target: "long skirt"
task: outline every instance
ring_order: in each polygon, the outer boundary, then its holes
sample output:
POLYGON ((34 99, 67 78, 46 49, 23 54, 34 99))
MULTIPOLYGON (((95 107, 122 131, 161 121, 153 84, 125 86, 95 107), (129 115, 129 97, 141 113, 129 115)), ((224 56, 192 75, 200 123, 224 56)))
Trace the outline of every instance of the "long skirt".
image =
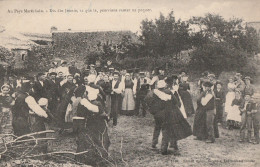
POLYGON ((241 117, 239 107, 238 105, 233 105, 235 106, 232 106, 230 111, 228 112, 227 116, 226 120, 227 118, 227 121, 232 121, 241 122, 241 117))
POLYGON ((76 141, 77 143, 77 153, 81 152, 88 151, 87 153, 81 154, 77 156, 77 160, 88 165, 97 166, 106 166, 105 164, 108 159, 108 149, 110 145, 110 142, 108 134, 108 128, 107 123, 104 119, 100 118, 92 118, 88 120, 87 119, 86 126, 83 128, 78 130, 77 135, 76 141))
POLYGON ((189 92, 187 91, 180 91, 180 95, 183 102, 184 108, 187 114, 187 116, 190 116, 195 113, 194 107, 193 105, 192 98, 189 92))
POLYGON ((198 107, 195 114, 193 128, 193 135, 197 137, 199 139, 203 140, 207 139, 208 135, 207 133, 206 116, 206 112, 203 110, 202 110, 201 106, 198 106, 198 107))
POLYGON ((13 129, 14 131, 14 135, 19 136, 26 135, 24 134, 28 134, 32 131, 30 129, 29 118, 25 115, 23 116, 14 116, 12 122, 13 129))
POLYGON ((134 97, 133 90, 129 88, 128 88, 124 90, 126 91, 124 93, 123 97, 124 95, 122 102, 122 110, 121 114, 128 114, 126 115, 131 114, 128 112, 132 112, 132 114, 136 114, 134 113, 135 111, 135 102, 134 97))
POLYGON ((233 101, 235 98, 235 92, 228 92, 226 95, 226 99, 224 111, 228 113, 233 110, 233 107, 231 106, 233 101))
POLYGON ((11 134, 13 133, 12 120, 12 113, 10 108, 3 108, 3 106, 0 112, 0 123, 1 125, 0 130, 0 134, 11 134))
POLYGON ((187 121, 184 117, 180 110, 176 105, 174 108, 173 106, 173 110, 174 111, 170 112, 169 118, 170 116, 169 123, 170 123, 168 127, 170 131, 171 135, 171 138, 175 140, 173 141, 177 141, 182 139, 187 138, 187 137, 192 135, 192 132, 191 127, 187 121))
MULTIPOLYGON (((10 108, 6 108, 2 107, 2 109, 0 111, 0 134, 13 134, 12 118, 12 113, 10 108)), ((7 141, 11 141, 13 137, 11 136, 9 136, 4 138, 7 141)))
MULTIPOLYGON (((32 133, 35 132, 45 131, 46 130, 44 120, 44 118, 42 118, 36 115, 31 115, 29 116, 31 127, 31 131, 32 133)), ((35 153, 46 153, 47 151, 47 141, 41 140, 43 141, 38 141, 38 144, 33 151, 35 153)), ((46 134, 39 134, 34 136, 37 138, 45 138, 46 136, 46 134)))

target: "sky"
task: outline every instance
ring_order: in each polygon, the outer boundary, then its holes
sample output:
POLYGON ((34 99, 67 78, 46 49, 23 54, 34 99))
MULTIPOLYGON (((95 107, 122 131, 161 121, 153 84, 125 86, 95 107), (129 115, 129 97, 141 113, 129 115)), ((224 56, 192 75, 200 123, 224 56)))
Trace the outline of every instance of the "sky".
POLYGON ((208 13, 213 13, 218 14, 227 19, 234 17, 243 19, 244 21, 249 22, 260 21, 260 0, 54 0, 56 1, 48 0, 0 0, 0 26, 4 27, 7 30, 20 32, 43 33, 50 33, 50 26, 56 26, 60 30, 65 30, 69 29, 83 31, 81 30, 91 31, 114 30, 130 30, 134 32, 140 31, 140 24, 142 20, 146 18, 151 19, 159 18, 160 12, 166 15, 173 9, 174 14, 177 19, 187 20, 193 16, 202 16, 208 13), (24 14, 24 9, 31 10, 43 10, 43 13, 25 13, 24 14), (113 10, 117 9, 117 12, 99 12, 104 9, 109 10, 113 9, 113 10), (77 10, 78 13, 73 12, 65 13, 66 8, 68 10, 77 10), (92 10, 92 12, 85 13, 86 10, 92 10), (139 10, 144 8, 145 12, 144 12, 139 10), (23 13, 17 13, 21 9, 23 13), (129 10, 132 12, 125 12, 124 10, 129 10), (50 12, 50 10, 54 10, 57 12, 50 12), (62 12, 58 12, 59 9, 64 11, 62 12), (132 10, 136 8, 136 12, 132 10), (119 12, 119 9, 123 10, 119 12), (84 12, 80 12, 81 9, 84 12), (95 9, 98 12, 94 12, 95 9))

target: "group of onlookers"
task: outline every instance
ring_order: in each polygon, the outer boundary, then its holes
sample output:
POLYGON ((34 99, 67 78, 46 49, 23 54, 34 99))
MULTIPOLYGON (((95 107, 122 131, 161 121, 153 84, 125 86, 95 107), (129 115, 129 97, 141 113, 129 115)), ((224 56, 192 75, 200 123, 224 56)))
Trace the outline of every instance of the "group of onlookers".
MULTIPOLYGON (((242 74, 236 72, 235 76, 230 77, 227 86, 227 91, 225 91, 224 84, 220 81, 215 79, 215 75, 213 74, 206 73, 206 75, 204 74, 203 78, 200 79, 199 84, 201 88, 202 93, 206 86, 202 84, 209 81, 211 88, 207 91, 214 95, 215 103, 215 117, 213 123, 214 137, 219 137, 217 124, 225 123, 222 120, 226 120, 227 129, 240 128, 240 142, 245 142, 245 134, 247 131, 247 141, 251 143, 252 130, 254 133, 255 141, 252 143, 259 144, 259 121, 257 117, 257 110, 259 110, 259 106, 257 103, 257 99, 253 96, 255 92, 254 86, 251 83, 252 79, 248 76, 242 78, 242 74)), ((203 120, 203 112, 197 112, 197 118, 195 115, 195 119, 199 118, 195 123, 200 122, 202 128, 203 124, 201 120, 203 120)), ((205 138, 207 135, 207 133, 199 133, 199 139, 205 138)), ((203 128, 207 128, 212 124, 211 122, 209 126, 208 124, 203 128)), ((198 103, 198 111, 201 105, 198 103)), ((207 117, 208 113, 204 114, 204 117, 207 117)), ((214 141, 214 139, 211 140, 214 141)))
MULTIPOLYGON (((197 106, 196 113, 195 111, 188 81, 188 75, 184 72, 177 75, 166 75, 163 67, 156 68, 151 72, 134 69, 127 69, 116 67, 109 59, 103 66, 100 60, 96 60, 95 64, 86 64, 82 69, 78 69, 75 62, 71 61, 69 65, 66 61, 56 62, 52 63, 50 69, 46 72, 40 72, 36 76, 32 77, 28 75, 21 76, 15 80, 13 76, 9 76, 6 81, 1 87, 0 102, 1 110, 0 114, 1 126, 0 133, 13 133, 18 136, 33 132, 42 131, 51 127, 50 124, 59 129, 59 133, 63 133, 65 129, 72 129, 77 136, 78 152, 92 149, 94 144, 100 148, 92 152, 90 150, 89 155, 96 155, 96 151, 101 152, 103 156, 108 156, 108 148, 110 144, 107 124, 111 119, 113 126, 117 126, 119 114, 131 116, 141 114, 144 118, 148 111, 154 116, 155 122, 152 144, 152 148, 155 150, 161 130, 162 132, 162 154, 168 154, 168 147, 173 148, 175 155, 179 155, 177 141, 185 138, 193 134, 199 140, 206 140, 207 143, 213 143, 219 137, 218 124, 223 123, 224 113, 227 113, 226 120, 229 129, 240 127, 240 140, 242 143, 245 139, 245 133, 247 130, 247 140, 252 143, 251 134, 253 128, 255 137, 254 144, 259 143, 259 122, 256 116, 258 105, 251 100, 254 93, 254 88, 251 83, 251 78, 247 76, 242 81, 242 75, 239 73, 229 79, 226 93, 223 83, 216 79, 216 75, 209 73, 204 73, 204 75, 199 81, 200 96, 197 99, 197 106), (193 127, 193 133, 186 119, 195 113, 195 115, 193 127), (80 128, 71 124, 76 122, 82 122, 80 128)), ((90 156, 86 156, 82 159, 92 163, 90 156)), ((42 148, 46 153, 46 147, 42 148)))

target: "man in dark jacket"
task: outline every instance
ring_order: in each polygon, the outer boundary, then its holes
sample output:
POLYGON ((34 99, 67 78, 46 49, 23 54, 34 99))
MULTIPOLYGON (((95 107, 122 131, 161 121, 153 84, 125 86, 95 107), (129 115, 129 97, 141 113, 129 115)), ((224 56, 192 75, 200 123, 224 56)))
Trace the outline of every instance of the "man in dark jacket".
MULTIPOLYGON (((137 81, 136 92, 136 115, 139 115, 140 105, 145 106, 143 105, 144 103, 144 99, 148 92, 149 86, 147 83, 147 79, 146 81, 144 72, 140 72, 140 77, 137 81)), ((146 115, 146 111, 143 106, 142 113, 142 114, 145 118, 146 115)))
POLYGON ((54 112, 56 112, 56 109, 58 102, 59 97, 60 99, 59 95, 59 91, 60 85, 56 78, 57 73, 53 72, 50 73, 50 78, 47 83, 48 83, 47 88, 47 95, 49 104, 48 105, 49 110, 53 113, 54 112))
POLYGON ((206 122, 207 128, 208 140, 207 138, 206 143, 214 143, 215 141, 214 123, 215 115, 215 102, 214 93, 211 88, 212 88, 213 84, 210 82, 204 82, 205 92, 205 96, 202 97, 201 102, 203 109, 206 113, 206 122))
POLYGON ((223 115, 223 109, 225 101, 225 93, 222 87, 222 83, 219 81, 217 81, 216 84, 216 89, 214 91, 215 97, 216 113, 216 119, 215 117, 216 123, 222 123, 223 115))
POLYGON ((41 98, 47 98, 47 86, 48 84, 46 80, 46 75, 43 73, 38 73, 38 76, 37 74, 38 81, 36 81, 33 87, 34 93, 34 95, 33 95, 36 101, 37 101, 41 98))

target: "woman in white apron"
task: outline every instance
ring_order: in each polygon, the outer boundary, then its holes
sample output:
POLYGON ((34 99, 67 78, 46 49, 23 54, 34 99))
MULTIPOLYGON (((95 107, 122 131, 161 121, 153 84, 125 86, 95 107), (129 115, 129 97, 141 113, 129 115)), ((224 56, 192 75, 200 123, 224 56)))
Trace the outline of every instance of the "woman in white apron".
POLYGON ((228 115, 233 109, 232 105, 231 107, 233 101, 235 98, 235 90, 236 86, 235 86, 233 78, 230 78, 229 81, 228 86, 227 84, 228 92, 226 95, 226 100, 224 109, 227 114, 228 115))

